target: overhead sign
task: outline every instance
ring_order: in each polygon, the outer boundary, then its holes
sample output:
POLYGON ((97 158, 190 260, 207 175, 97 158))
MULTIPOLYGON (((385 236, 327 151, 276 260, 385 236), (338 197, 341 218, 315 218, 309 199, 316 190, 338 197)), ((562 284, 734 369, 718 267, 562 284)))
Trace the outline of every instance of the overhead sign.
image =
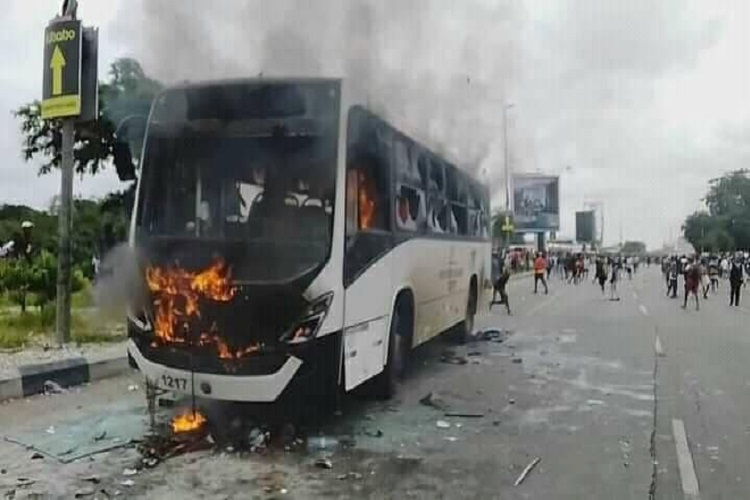
POLYGON ((42 118, 46 119, 78 116, 81 112, 81 60, 82 48, 81 21, 67 20, 65 21, 54 21, 45 29, 44 50, 43 89, 41 112, 42 118))
POLYGON ((596 233, 595 228, 595 211, 578 211, 576 214, 576 240, 580 243, 591 243, 595 242, 595 237, 596 233))
POLYGON ((559 230, 560 225, 559 208, 559 177, 538 175, 519 174, 513 176, 512 184, 513 200, 513 219, 516 231, 521 232, 539 232, 559 230))

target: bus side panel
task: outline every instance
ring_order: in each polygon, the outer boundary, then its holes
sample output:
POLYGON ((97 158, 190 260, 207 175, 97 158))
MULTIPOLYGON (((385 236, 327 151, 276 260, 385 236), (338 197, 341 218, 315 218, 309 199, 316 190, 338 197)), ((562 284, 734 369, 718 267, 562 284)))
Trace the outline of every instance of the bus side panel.
POLYGON ((345 389, 350 390, 381 372, 387 350, 392 298, 391 264, 393 260, 393 253, 389 252, 369 266, 350 284, 345 293, 344 353, 345 389))
POLYGON ((445 328, 447 284, 445 272, 448 248, 445 240, 426 238, 413 238, 398 245, 393 252, 393 274, 394 290, 410 288, 413 294, 415 305, 412 345, 416 346, 430 339, 445 328))
POLYGON ((485 279, 490 277, 487 267, 487 256, 490 252, 490 242, 468 242, 456 241, 450 243, 452 249, 449 260, 449 266, 451 270, 451 279, 448 286, 451 290, 449 305, 449 316, 446 327, 453 326, 464 320, 466 315, 472 276, 476 276, 477 314, 483 314, 488 307, 489 298, 486 293, 484 286, 485 279))

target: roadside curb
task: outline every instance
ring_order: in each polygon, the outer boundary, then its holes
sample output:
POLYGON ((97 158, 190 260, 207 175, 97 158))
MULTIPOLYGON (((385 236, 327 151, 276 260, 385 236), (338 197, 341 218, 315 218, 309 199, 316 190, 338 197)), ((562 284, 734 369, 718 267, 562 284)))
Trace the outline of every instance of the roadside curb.
POLYGON ((63 387, 70 387, 117 376, 130 370, 126 355, 108 358, 88 359, 82 357, 72 358, 50 362, 24 365, 17 368, 8 376, 0 377, 0 401, 21 398, 42 393, 45 381, 52 381, 63 387))

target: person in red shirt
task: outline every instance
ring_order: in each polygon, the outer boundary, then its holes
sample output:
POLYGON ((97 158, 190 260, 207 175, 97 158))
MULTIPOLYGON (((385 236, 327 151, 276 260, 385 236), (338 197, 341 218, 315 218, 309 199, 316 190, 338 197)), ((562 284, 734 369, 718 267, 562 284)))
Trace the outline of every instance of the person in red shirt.
POLYGON ((545 257, 543 253, 538 253, 536 258, 534 262, 534 294, 538 293, 537 292, 538 282, 541 281, 543 285, 545 290, 545 294, 548 294, 548 289, 547 284, 545 279, 545 275, 547 266, 547 262, 545 257))

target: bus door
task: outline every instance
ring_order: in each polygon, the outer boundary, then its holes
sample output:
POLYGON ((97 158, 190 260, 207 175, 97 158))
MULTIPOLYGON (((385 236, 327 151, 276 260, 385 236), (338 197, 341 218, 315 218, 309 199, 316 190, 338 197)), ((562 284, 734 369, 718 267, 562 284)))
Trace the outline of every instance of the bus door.
POLYGON ((344 367, 345 389, 349 390, 381 372, 386 359, 392 302, 392 252, 394 238, 389 226, 387 195, 387 164, 371 151, 367 154, 350 158, 347 174, 346 200, 346 235, 344 269, 345 303, 344 324, 344 367))

